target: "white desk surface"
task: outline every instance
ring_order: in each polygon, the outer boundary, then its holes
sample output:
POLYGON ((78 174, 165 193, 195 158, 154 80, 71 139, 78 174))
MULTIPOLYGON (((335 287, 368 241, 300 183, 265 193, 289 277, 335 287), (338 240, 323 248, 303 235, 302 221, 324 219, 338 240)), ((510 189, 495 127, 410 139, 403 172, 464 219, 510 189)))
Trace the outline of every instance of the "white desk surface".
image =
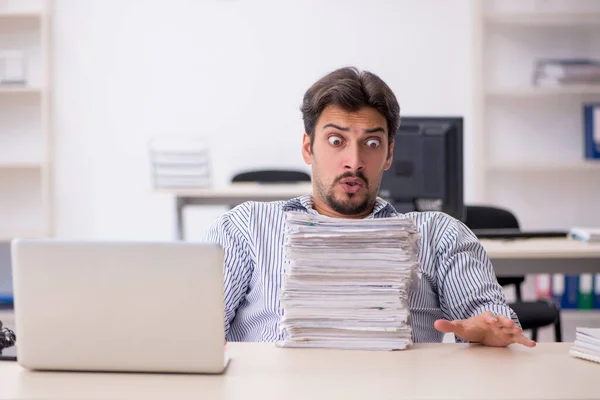
POLYGON ((222 376, 109 373, 30 372, 23 369, 14 362, 0 362, 0 399, 74 399, 127 398, 162 399, 172 398, 289 400, 350 399, 451 398, 459 399, 577 399, 600 398, 600 365, 568 356, 570 343, 543 343, 532 349, 514 345, 508 348, 493 348, 476 345, 450 344, 422 344, 400 352, 370 352, 308 349, 280 349, 271 344, 243 343, 228 343, 232 360, 227 371, 222 376))
POLYGON ((558 258, 581 259, 600 259, 600 242, 588 243, 573 239, 563 238, 533 238, 529 239, 497 240, 482 239, 481 242, 487 253, 490 259, 554 259, 558 258))

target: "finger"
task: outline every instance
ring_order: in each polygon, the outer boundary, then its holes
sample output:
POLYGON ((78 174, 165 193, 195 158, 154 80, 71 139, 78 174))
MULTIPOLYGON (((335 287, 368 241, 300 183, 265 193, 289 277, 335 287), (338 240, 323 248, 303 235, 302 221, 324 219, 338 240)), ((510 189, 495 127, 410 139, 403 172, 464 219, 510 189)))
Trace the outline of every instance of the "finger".
POLYGON ((485 313, 480 314, 486 321, 489 320, 495 319, 496 315, 490 311, 483 312, 485 313))
POLYGON ((460 320, 452 321, 451 321, 440 319, 441 320, 436 320, 434 323, 434 327, 439 331, 445 333, 458 333, 460 330, 461 324, 462 324, 460 320))
POLYGON ((503 333, 515 336, 517 335, 521 335, 522 334, 522 330, 520 327, 516 326, 509 328, 503 326, 501 329, 503 333))
POLYGON ((498 321, 503 327, 510 328, 514 327, 515 325, 514 321, 511 319, 510 319, 503 315, 498 315, 497 317, 498 321))
POLYGON ((528 338, 523 335, 516 335, 513 340, 514 340, 514 343, 518 343, 524 345, 528 347, 534 347, 536 346, 536 342, 528 338))

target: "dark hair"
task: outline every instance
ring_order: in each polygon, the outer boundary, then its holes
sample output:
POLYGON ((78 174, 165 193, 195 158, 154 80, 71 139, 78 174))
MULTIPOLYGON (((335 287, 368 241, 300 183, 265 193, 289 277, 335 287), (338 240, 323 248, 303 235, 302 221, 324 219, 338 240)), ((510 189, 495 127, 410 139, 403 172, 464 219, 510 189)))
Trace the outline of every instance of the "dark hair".
POLYGON ((388 126, 388 137, 390 145, 400 124, 400 107, 394 94, 387 84, 375 74, 367 71, 360 71, 354 67, 346 67, 334 71, 321 78, 308 89, 304 96, 301 108, 306 133, 310 136, 311 150, 314 139, 315 125, 322 111, 329 105, 335 105, 351 112, 357 111, 363 107, 371 107, 375 109, 386 118, 388 126))

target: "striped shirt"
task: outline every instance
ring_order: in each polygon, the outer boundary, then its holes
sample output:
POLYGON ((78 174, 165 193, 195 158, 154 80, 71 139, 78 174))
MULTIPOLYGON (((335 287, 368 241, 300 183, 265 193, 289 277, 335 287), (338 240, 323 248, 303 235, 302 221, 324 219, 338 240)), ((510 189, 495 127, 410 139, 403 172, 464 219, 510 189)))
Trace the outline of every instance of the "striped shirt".
MULTIPOLYGON (((246 202, 227 212, 217 219, 208 230, 205 240, 221 244, 224 250, 225 333, 228 341, 272 342, 282 339, 278 324, 283 313, 278 299, 283 277, 285 211, 297 211, 316 214, 311 194, 283 202, 246 202)), ((391 204, 378 197, 373 212, 365 218, 406 217, 413 218, 421 235, 418 256, 421 279, 415 280, 409 296, 409 308, 414 342, 441 342, 444 334, 434 329, 434 321, 438 319, 454 320, 467 318, 489 311, 504 315, 519 323, 516 314, 507 304, 501 287, 498 283, 492 265, 479 241, 463 223, 441 212, 418 212, 398 214, 391 204)))

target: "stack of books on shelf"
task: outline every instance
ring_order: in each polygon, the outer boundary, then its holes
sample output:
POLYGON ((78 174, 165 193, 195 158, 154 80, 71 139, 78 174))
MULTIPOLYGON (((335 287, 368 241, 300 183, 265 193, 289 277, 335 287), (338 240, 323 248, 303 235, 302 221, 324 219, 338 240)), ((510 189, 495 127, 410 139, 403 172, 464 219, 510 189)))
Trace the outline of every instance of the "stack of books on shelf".
POLYGON ((410 288, 417 278, 418 263, 417 256, 419 235, 413 219, 408 218, 356 219, 340 219, 297 212, 288 212, 285 233, 285 270, 280 298, 283 314, 280 324, 284 339, 277 344, 283 347, 304 347, 372 350, 401 350, 413 343, 408 303, 410 288))
POLYGON ((587 328, 577 327, 576 332, 576 338, 569 352, 572 356, 595 362, 600 363, 600 329, 587 328))
POLYGON ((211 186, 210 161, 209 150, 207 145, 202 140, 196 139, 155 139, 151 141, 150 151, 151 167, 153 184, 155 188, 204 188, 211 186))
POLYGON ((600 84, 600 60, 589 59, 585 58, 573 58, 571 59, 540 59, 535 62, 533 77, 533 82, 535 86, 553 86, 576 85, 591 85, 600 84))

